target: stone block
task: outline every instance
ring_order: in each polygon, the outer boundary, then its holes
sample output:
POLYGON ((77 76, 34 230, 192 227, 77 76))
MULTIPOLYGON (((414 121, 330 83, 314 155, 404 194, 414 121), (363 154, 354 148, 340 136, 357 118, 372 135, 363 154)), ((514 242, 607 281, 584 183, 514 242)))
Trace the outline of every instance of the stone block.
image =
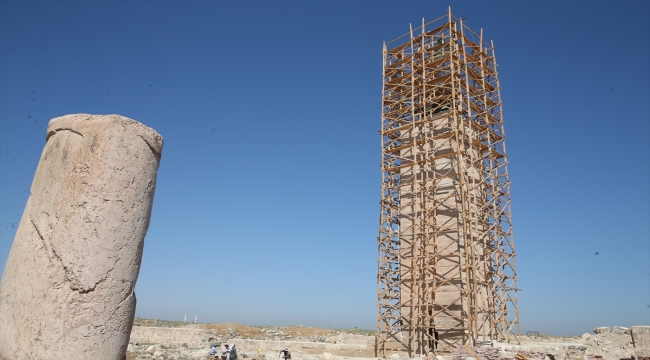
POLYGON ((612 333, 619 334, 630 334, 630 329, 626 327, 616 326, 614 326, 612 330, 612 333))
POLYGON ((567 354, 566 350, 564 346, 548 346, 543 348, 542 348, 540 352, 545 354, 545 359, 547 358, 551 360, 566 360, 567 354))
POLYGON ((594 328, 593 331, 596 334, 601 334, 610 333, 610 328, 608 327, 596 327, 598 328, 594 328))
POLYGON ((29 196, 8 257, 0 285, 0 359, 122 359, 127 349, 136 305, 134 290, 140 267, 144 238, 149 225, 157 172, 163 144, 162 137, 153 130, 133 120, 117 115, 97 116, 78 113, 53 119, 48 124, 46 142, 34 177, 29 196))
POLYGON ((566 360, 584 360, 585 353, 587 348, 585 345, 579 344, 570 344, 566 346, 566 360))
POLYGON ((566 351, 555 351, 551 352, 547 352, 545 355, 545 359, 547 357, 552 360, 565 360, 567 359, 567 355, 566 351))
POLYGON ((637 356, 650 356, 650 326, 633 326, 629 329, 631 330, 632 342, 637 356))

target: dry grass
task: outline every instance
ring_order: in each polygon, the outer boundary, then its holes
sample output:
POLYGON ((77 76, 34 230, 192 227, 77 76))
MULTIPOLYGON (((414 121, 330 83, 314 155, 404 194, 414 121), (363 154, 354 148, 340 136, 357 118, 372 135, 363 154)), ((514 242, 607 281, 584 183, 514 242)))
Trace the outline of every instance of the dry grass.
POLYGON ((217 336, 225 338, 258 338, 256 339, 286 337, 299 338, 330 337, 343 333, 375 336, 375 331, 370 330, 348 329, 344 330, 340 329, 332 329, 298 326, 291 325, 287 326, 249 326, 235 323, 201 324, 185 323, 178 321, 174 321, 158 320, 137 318, 134 325, 145 326, 176 327, 182 327, 199 328, 209 330, 217 336), (269 332, 269 330, 275 330, 275 332, 269 332))
POLYGON ((249 337, 256 337, 263 336, 264 333, 261 330, 261 328, 232 323, 223 323, 219 324, 196 324, 191 327, 197 327, 208 330, 213 330, 219 335, 226 337, 228 337, 228 332, 234 332, 240 336, 249 337))
POLYGON ((279 328, 284 332, 291 336, 307 337, 318 336, 334 336, 342 331, 331 329, 326 329, 309 327, 288 326, 279 328))
POLYGON ((220 336, 231 337, 229 332, 236 334, 236 337, 251 338, 257 337, 259 338, 263 337, 265 338, 271 336, 263 331, 265 330, 274 329, 283 333, 288 336, 297 337, 330 336, 334 336, 340 332, 340 330, 295 326, 284 326, 280 327, 268 326, 249 326, 232 323, 223 323, 221 324, 197 324, 193 326, 208 330, 212 330, 220 336))

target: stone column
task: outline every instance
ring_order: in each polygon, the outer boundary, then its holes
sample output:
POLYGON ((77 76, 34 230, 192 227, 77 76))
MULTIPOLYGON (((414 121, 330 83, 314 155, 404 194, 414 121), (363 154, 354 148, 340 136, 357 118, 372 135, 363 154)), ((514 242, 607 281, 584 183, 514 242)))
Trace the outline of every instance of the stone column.
POLYGON ((135 312, 136 302, 134 290, 141 262, 144 240, 149 224, 158 168, 164 139, 157 132, 133 120, 117 115, 98 115, 76 114, 52 119, 48 125, 46 143, 35 174, 29 197, 6 264, 0 285, 0 359, 124 359, 135 312))

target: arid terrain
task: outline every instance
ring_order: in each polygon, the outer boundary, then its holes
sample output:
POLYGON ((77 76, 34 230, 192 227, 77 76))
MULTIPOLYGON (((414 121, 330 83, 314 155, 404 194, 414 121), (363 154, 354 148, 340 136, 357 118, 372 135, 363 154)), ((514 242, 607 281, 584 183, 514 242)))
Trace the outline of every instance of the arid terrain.
MULTIPOLYGON (((211 344, 235 343, 239 359, 254 360, 272 360, 279 359, 279 351, 285 347, 289 348, 295 360, 349 360, 374 358, 374 331, 353 329, 327 329, 299 326, 249 326, 231 323, 213 324, 186 324, 179 322, 137 319, 127 354, 127 360, 172 359, 209 359, 208 351, 211 344)), ((478 360, 509 359, 522 360, 520 355, 529 359, 550 360, 574 360, 578 358, 586 360, 614 360, 633 359, 635 353, 629 328, 614 327, 612 331, 598 330, 578 336, 550 336, 542 334, 535 336, 520 335, 520 342, 503 343, 493 342, 474 349, 474 353, 469 353, 464 349, 453 354, 435 356, 438 360, 467 359, 478 355, 478 360)), ((390 354, 388 357, 394 360, 408 358, 408 354, 390 354)))

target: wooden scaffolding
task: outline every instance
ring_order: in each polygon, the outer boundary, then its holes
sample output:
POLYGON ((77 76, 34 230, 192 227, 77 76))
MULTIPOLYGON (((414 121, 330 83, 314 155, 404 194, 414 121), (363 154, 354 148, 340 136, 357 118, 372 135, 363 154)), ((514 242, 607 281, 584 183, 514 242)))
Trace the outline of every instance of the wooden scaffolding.
POLYGON ((383 46, 382 146, 382 177, 378 275, 378 313, 376 347, 377 356, 384 357, 393 352, 408 352, 410 356, 427 353, 447 353, 461 345, 473 345, 491 339, 518 342, 519 328, 514 244, 511 224, 510 197, 502 106, 493 43, 484 41, 482 29, 478 35, 466 26, 463 19, 453 18, 450 8, 446 15, 421 26, 383 46))

